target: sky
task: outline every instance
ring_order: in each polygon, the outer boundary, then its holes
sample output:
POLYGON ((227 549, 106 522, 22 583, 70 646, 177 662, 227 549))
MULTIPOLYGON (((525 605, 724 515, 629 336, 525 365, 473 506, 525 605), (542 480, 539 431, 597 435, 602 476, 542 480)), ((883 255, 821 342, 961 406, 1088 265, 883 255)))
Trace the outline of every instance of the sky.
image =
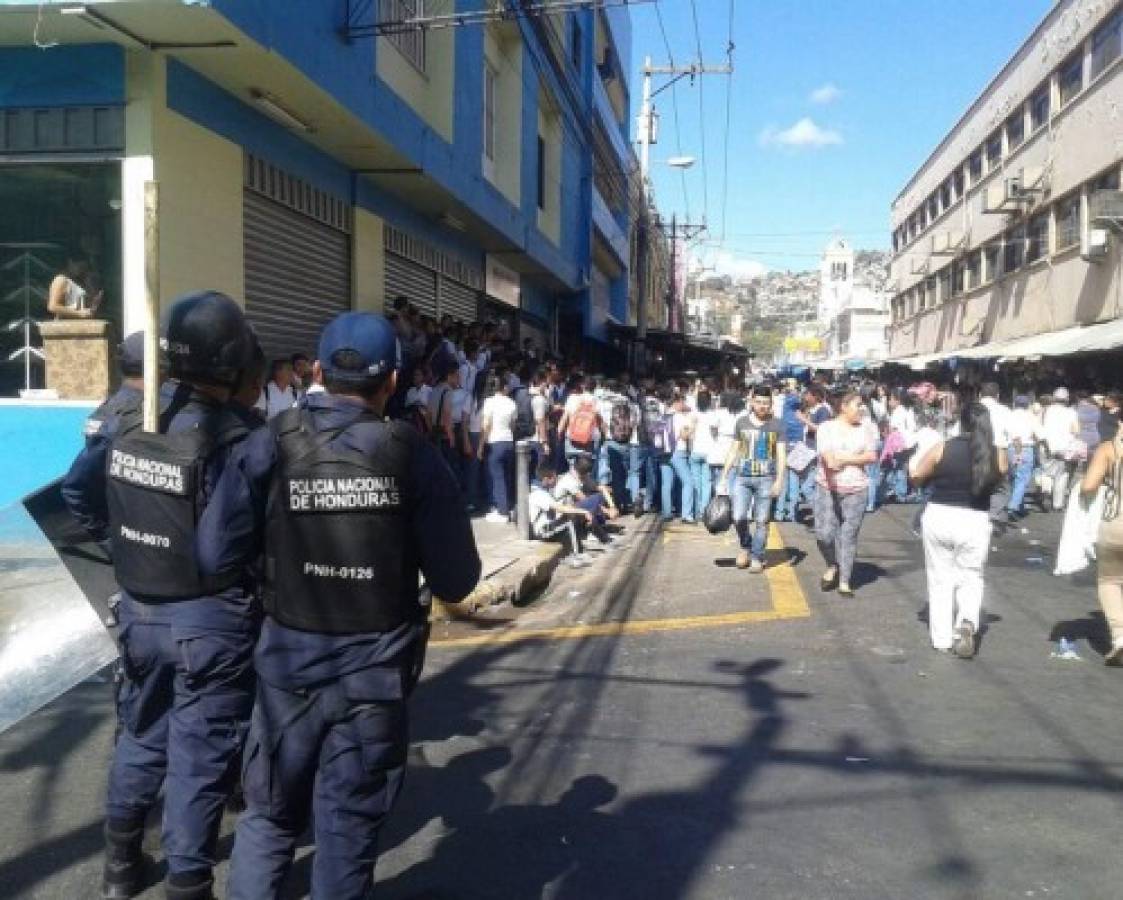
MULTIPOLYGON (((889 249, 889 210, 894 198, 945 135, 1043 18, 1052 0, 733 0, 734 75, 684 79, 654 98, 659 118, 659 143, 650 150, 656 204, 664 215, 707 222, 707 236, 696 252, 704 263, 728 274, 753 273, 761 269, 816 269, 823 248, 836 232, 860 249, 889 249), (679 154, 696 157, 695 166, 684 174, 665 163, 679 154)), ((676 65, 687 65, 701 53, 704 64, 724 64, 729 35, 730 0, 658 0, 631 6, 633 32, 631 93, 637 114, 641 102, 643 57, 650 55, 655 66, 668 64, 668 49, 676 65)), ((654 92, 665 84, 668 76, 653 76, 654 92)))

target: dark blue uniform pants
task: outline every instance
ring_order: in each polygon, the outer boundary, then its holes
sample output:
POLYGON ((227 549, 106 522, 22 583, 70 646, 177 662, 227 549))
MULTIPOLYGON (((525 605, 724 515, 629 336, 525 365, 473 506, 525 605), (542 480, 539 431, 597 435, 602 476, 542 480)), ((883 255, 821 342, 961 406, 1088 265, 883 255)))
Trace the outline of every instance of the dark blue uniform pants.
POLYGON ((170 873, 209 869, 214 865, 215 843, 224 806, 236 774, 238 751, 242 744, 253 701, 252 632, 207 631, 175 622, 174 603, 153 607, 127 599, 119 608, 121 627, 119 634, 124 679, 117 702, 121 729, 109 774, 107 816, 112 820, 142 824, 164 785, 163 847, 170 873))
POLYGON ((362 699, 361 673, 300 694, 285 691, 260 681, 242 770, 246 810, 238 824, 228 887, 229 900, 275 900, 281 896, 282 885, 293 860, 296 844, 312 815, 316 848, 311 881, 312 900, 364 900, 372 890, 378 831, 391 810, 403 785, 408 744, 408 721, 405 701, 371 701, 362 699))

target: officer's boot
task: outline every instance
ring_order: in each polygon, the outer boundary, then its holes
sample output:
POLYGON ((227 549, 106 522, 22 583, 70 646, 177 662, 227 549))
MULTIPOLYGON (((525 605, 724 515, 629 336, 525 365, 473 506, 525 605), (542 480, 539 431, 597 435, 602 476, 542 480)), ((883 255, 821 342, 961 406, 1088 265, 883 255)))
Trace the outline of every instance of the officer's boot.
POLYGON ((144 858, 141 851, 143 835, 143 824, 109 820, 105 826, 106 852, 102 888, 102 896, 107 900, 128 900, 140 892, 143 887, 144 858))
POLYGON ((165 884, 165 895, 168 900, 214 900, 213 891, 213 877, 210 870, 194 870, 188 872, 170 873, 165 884))

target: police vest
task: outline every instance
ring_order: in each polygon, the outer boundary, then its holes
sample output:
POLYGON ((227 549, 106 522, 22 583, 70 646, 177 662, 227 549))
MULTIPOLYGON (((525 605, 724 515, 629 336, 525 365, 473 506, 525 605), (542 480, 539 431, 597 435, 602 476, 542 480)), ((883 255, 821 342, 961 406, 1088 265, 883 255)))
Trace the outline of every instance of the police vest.
MULTIPOLYGON (((194 549, 196 525, 202 512, 201 495, 206 463, 214 451, 242 439, 249 431, 230 410, 217 409, 189 428, 172 434, 143 432, 139 412, 126 414, 108 452, 107 493, 112 553, 117 581, 126 591, 148 601, 171 601, 215 594, 240 582, 240 575, 214 579, 202 577, 198 569, 194 549)), ((166 414, 161 417, 160 432, 167 428, 166 414)))
POLYGON ((384 421, 367 413, 343 428, 316 431, 309 412, 298 408, 281 414, 269 424, 276 434, 277 463, 268 498, 265 549, 264 608, 280 625, 329 635, 388 631, 425 615, 418 598, 420 564, 416 539, 411 533, 410 512, 415 503, 411 460, 420 447, 422 438, 406 423, 384 421), (329 447, 330 442, 358 423, 371 423, 382 432, 376 449, 369 453, 329 447))
POLYGON ((122 388, 116 392, 100 405, 87 419, 84 426, 84 435, 87 439, 99 433, 105 422, 113 419, 117 419, 139 412, 142 398, 142 393, 122 388))

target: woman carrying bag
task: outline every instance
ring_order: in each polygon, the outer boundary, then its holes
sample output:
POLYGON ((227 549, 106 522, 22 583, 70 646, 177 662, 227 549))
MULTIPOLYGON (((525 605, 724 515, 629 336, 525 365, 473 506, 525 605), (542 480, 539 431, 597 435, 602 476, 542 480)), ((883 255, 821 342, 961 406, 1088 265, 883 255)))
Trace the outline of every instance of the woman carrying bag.
POLYGON ((996 447, 989 411, 981 403, 973 402, 962 407, 959 435, 934 446, 923 456, 913 475, 914 483, 927 485, 930 492, 922 523, 929 601, 929 632, 934 649, 968 659, 975 655, 984 591, 984 570, 990 547, 992 524, 990 516, 991 497, 1002 481, 1007 469, 1005 451, 996 447))
POLYGON ((1109 627, 1112 645, 1104 660, 1105 664, 1111 666, 1123 666, 1123 518, 1120 514, 1120 501, 1123 490, 1123 431, 1119 431, 1113 440, 1102 442, 1097 448, 1083 478, 1081 490, 1085 500, 1104 489, 1103 512, 1096 543, 1097 577, 1099 600, 1109 627))

